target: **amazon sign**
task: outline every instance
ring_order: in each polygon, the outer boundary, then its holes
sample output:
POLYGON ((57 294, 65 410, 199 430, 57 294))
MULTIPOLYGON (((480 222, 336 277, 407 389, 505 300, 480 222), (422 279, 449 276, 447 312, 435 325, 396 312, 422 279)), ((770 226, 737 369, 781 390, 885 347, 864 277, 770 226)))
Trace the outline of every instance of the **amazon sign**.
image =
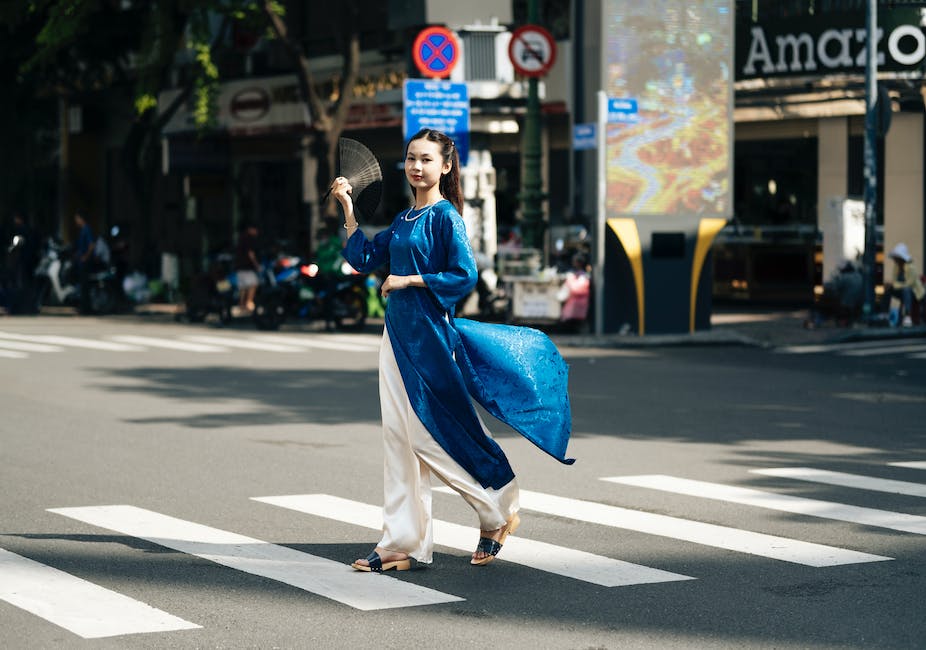
MULTIPOLYGON (((868 40, 864 12, 847 14, 822 14, 812 18, 803 18, 755 23, 743 20, 739 21, 737 32, 736 63, 736 76, 737 80, 775 76, 821 76, 829 74, 863 74, 865 69, 868 40)), ((874 40, 879 71, 921 74, 926 60, 926 33, 923 28, 924 18, 918 9, 882 9, 879 13, 877 34, 874 40)))

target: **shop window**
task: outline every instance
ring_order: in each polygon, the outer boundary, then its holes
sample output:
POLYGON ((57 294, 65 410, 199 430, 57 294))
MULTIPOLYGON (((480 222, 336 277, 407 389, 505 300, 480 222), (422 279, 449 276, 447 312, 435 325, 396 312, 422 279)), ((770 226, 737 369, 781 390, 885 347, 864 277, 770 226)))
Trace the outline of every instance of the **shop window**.
POLYGON ((791 227, 816 226, 818 162, 816 137, 780 140, 738 141, 735 147, 734 196, 736 222, 740 225, 753 226, 791 227))

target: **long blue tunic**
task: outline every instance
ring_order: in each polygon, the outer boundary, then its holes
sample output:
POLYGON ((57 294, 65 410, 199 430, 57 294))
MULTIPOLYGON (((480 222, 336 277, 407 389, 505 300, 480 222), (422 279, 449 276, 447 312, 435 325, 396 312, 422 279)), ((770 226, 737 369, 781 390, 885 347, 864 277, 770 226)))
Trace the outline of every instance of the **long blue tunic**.
POLYGON ((370 240, 358 229, 349 239, 342 255, 357 271, 369 273, 387 264, 392 275, 421 275, 426 285, 391 292, 387 302, 385 322, 407 394, 416 414, 440 446, 484 487, 501 488, 515 476, 501 447, 484 432, 468 394, 491 413, 563 463, 570 464, 575 460, 564 458, 572 424, 567 388, 568 367, 549 337, 534 329, 452 318, 455 305, 472 291, 477 279, 476 265, 461 216, 449 201, 442 200, 411 221, 412 211, 401 212, 390 226, 370 240))

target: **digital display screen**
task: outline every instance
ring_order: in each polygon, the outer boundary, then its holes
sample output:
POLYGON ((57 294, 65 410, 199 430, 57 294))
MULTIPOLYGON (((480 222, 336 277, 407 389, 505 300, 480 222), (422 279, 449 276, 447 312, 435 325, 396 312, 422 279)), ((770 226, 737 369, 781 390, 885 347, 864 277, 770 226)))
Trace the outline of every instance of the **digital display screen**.
POLYGON ((732 65, 733 41, 732 0, 705 0, 682 3, 666 0, 650 0, 645 3, 604 0, 605 68, 604 89, 609 101, 605 137, 606 179, 606 217, 649 215, 729 217, 731 210, 732 65))

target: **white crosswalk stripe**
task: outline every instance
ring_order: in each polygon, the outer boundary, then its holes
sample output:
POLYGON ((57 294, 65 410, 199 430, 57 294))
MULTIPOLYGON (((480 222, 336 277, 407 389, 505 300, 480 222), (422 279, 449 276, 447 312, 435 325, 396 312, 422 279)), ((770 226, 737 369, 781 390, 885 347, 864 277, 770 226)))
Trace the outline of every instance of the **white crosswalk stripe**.
POLYGON ((229 348, 220 346, 189 342, 172 339, 130 335, 110 336, 111 340, 122 343, 133 344, 147 347, 162 348, 201 353, 206 353, 227 352, 229 348))
POLYGON ((34 343, 19 341, 0 339, 0 348, 25 352, 59 352, 65 348, 58 346, 40 343, 34 343))
POLYGON ((378 350, 378 345, 374 347, 358 342, 347 342, 335 340, 328 340, 320 338, 311 338, 304 336, 270 335, 251 337, 254 340, 276 344, 288 345, 311 348, 324 349, 353 352, 368 352, 378 350))
POLYGON ((228 336, 224 337, 201 335, 183 336, 184 340, 211 345, 234 348, 248 349, 272 352, 304 352, 304 349, 292 346, 277 344, 242 338, 235 338, 228 336))
MULTIPOLYGON (((510 535, 504 546, 504 552, 499 558, 512 563, 521 564, 535 569, 608 587, 686 580, 694 578, 559 546, 510 535)), ((376 530, 382 530, 382 508, 325 494, 309 494, 269 497, 256 497, 254 500, 306 513, 376 530)), ((465 551, 472 551, 479 536, 478 529, 439 520, 433 520, 434 542, 438 545, 465 551)))
POLYGON ((831 566, 888 560, 892 558, 771 535, 613 506, 587 501, 557 496, 525 490, 520 490, 520 503, 522 508, 560 517, 691 542, 702 545, 815 567, 831 566))
POLYGON ((926 345, 906 345, 902 346, 886 346, 853 350, 848 350, 842 353, 843 356, 856 356, 860 357, 869 356, 878 356, 894 354, 919 353, 926 353, 926 345))
POLYGON ((805 344, 785 346, 775 349, 776 353, 794 355, 832 353, 842 356, 859 357, 898 355, 905 355, 911 358, 922 358, 926 352, 926 343, 913 343, 908 339, 899 339, 897 340, 882 340, 817 344, 805 344))
POLYGON ((897 462, 889 463, 890 466, 918 469, 922 469, 926 470, 926 461, 910 461, 906 462, 897 462))
POLYGON ((126 344, 74 337, 54 335, 23 335, 5 332, 0 332, 0 338, 60 346, 84 348, 111 351, 126 352, 143 351, 141 347, 126 344))
POLYGON ((641 476, 610 477, 603 478, 604 481, 735 503, 786 512, 918 534, 926 535, 926 517, 786 495, 739 487, 660 475, 645 475, 641 476))
POLYGON ((196 353, 227 353, 235 349, 248 349, 278 353, 295 353, 318 349, 346 352, 369 353, 379 351, 379 338, 367 335, 262 335, 240 336, 188 335, 180 337, 161 337, 142 335, 110 335, 103 340, 53 335, 25 335, 0 331, 0 358, 21 359, 29 358, 29 353, 61 352, 73 347, 86 348, 112 352, 137 352, 162 349, 196 353))
POLYGON ((909 482, 856 475, 804 467, 795 467, 791 468, 779 468, 757 469, 749 470, 753 473, 769 476, 793 479, 826 484, 921 497, 926 497, 926 485, 909 482))
POLYGON ((57 508, 48 510, 89 524, 139 538, 231 568, 287 584, 361 610, 374 610, 454 602, 464 600, 459 597, 392 578, 384 575, 371 580, 369 575, 353 570, 349 565, 234 533, 127 505, 57 508))
POLYGON ((200 626, 128 597, 67 573, 0 548, 0 599, 31 613, 86 639, 92 639, 122 635, 193 629, 200 626))

